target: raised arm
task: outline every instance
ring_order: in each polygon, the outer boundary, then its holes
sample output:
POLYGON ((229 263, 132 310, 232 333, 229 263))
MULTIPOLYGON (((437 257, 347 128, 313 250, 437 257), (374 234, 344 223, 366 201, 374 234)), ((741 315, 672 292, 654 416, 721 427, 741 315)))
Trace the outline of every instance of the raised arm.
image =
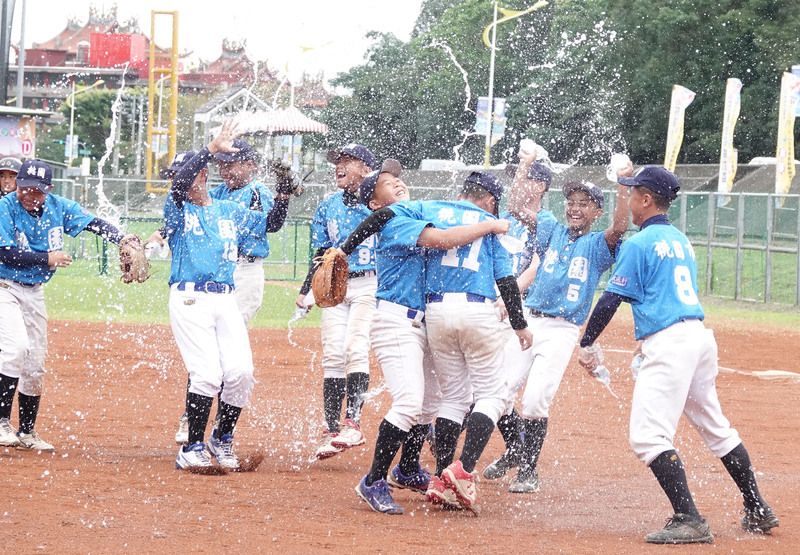
POLYGON ((628 228, 629 224, 629 200, 630 188, 622 185, 618 185, 616 205, 611 225, 605 230, 604 237, 611 252, 614 253, 617 242, 621 239, 628 228))
POLYGON ((537 221, 537 214, 541 208, 541 202, 545 187, 527 177, 531 165, 536 159, 536 152, 522 155, 513 180, 508 199, 508 209, 512 216, 525 225, 531 232, 535 233, 537 221))
POLYGON ((442 250, 446 250, 468 244, 479 238, 491 233, 498 234, 507 233, 510 227, 510 223, 506 220, 498 219, 491 219, 475 224, 458 226, 445 230, 440 229, 430 226, 424 229, 418 238, 417 245, 422 247, 442 250))

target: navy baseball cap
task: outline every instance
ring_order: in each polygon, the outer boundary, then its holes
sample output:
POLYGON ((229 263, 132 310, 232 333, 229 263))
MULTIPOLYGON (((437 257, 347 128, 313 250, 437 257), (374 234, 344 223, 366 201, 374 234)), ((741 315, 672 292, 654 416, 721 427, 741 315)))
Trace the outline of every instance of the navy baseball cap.
POLYGON ((334 165, 338 163, 342 155, 348 155, 364 162, 370 169, 377 168, 377 160, 374 154, 365 146, 353 143, 351 143, 339 150, 330 150, 327 154, 327 161, 334 165))
POLYGON ((21 160, 17 158, 13 157, 5 157, 0 160, 0 170, 6 170, 18 173, 22 164, 21 160))
POLYGON ((53 189, 52 180, 52 171, 49 165, 44 161, 37 159, 31 159, 21 164, 16 180, 17 186, 23 188, 34 187, 44 193, 48 193, 53 189))
POLYGON ((366 206, 372 199, 379 178, 381 173, 389 173, 395 177, 399 177, 402 171, 402 166, 399 161, 392 159, 386 159, 383 163, 380 170, 376 170, 369 173, 362 182, 359 187, 359 201, 366 206))
POLYGON ((673 173, 659 166, 646 166, 634 177, 626 178, 618 177, 618 183, 625 186, 634 187, 644 187, 671 200, 677 198, 677 194, 680 189, 680 183, 678 177, 673 173))
POLYGON ((197 154, 196 151, 186 151, 177 153, 173 159, 171 164, 166 170, 173 173, 178 171, 190 160, 197 154))
POLYGON ((572 181, 564 184, 562 191, 565 198, 568 198, 574 191, 583 191, 589 194, 592 200, 602 209, 604 206, 604 195, 602 190, 599 186, 587 181, 584 182, 572 181))
POLYGON ((474 171, 469 174, 465 180, 465 183, 473 183, 479 185, 489 192, 495 199, 496 212, 499 210, 500 200, 503 193, 503 186, 498 177, 488 172, 482 171, 480 172, 474 171))
POLYGON ((552 178, 552 171, 545 165, 537 162, 533 162, 528 171, 527 178, 545 183, 546 187, 549 188, 552 178))
POLYGON ((258 161, 258 155, 250 144, 246 141, 237 137, 232 143, 232 147, 239 149, 238 152, 219 152, 214 155, 214 159, 219 162, 230 163, 228 162, 245 161, 251 160, 254 161, 258 161))

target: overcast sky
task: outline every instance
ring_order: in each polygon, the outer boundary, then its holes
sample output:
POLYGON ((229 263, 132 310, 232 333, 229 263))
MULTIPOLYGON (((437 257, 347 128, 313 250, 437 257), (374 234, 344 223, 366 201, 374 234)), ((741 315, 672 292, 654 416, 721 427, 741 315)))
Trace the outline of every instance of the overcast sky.
MULTIPOLYGON (((408 40, 423 0, 300 0, 281 2, 274 0, 211 1, 207 0, 118 0, 114 2, 91 2, 67 0, 27 0, 25 36, 25 46, 29 47, 35 42, 44 42, 64 29, 69 18, 78 17, 82 23, 87 22, 90 4, 106 12, 116 2, 118 19, 123 22, 135 16, 144 35, 151 36, 151 10, 179 12, 179 48, 181 52, 192 51, 204 60, 214 60, 219 56, 223 39, 246 40, 248 54, 251 59, 268 61, 271 69, 283 71, 288 61, 290 74, 299 75, 303 69, 313 72, 324 70, 327 78, 363 62, 363 56, 370 42, 363 36, 370 30, 391 32, 403 40, 408 40), (303 54, 301 47, 317 47, 303 54)), ((17 0, 11 42, 19 43, 21 14, 23 0, 17 0)), ((171 30, 167 27, 156 27, 156 43, 163 47, 171 45, 171 30)), ((157 21, 171 23, 171 17, 157 16, 157 21)))

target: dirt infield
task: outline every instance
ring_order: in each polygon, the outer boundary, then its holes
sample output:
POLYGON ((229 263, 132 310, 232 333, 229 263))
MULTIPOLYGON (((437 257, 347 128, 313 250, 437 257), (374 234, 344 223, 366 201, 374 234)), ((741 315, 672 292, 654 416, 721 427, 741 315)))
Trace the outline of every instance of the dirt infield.
MULTIPOLYGON (((216 477, 191 475, 173 468, 177 449, 173 438, 184 400, 186 375, 168 327, 51 322, 49 370, 37 431, 57 448, 56 454, 35 454, 0 448, 0 537, 5 550, 21 552, 215 551, 232 552, 428 552, 432 551, 614 553, 667 552, 800 553, 800 463, 796 434, 800 421, 800 382, 788 378, 762 379, 749 372, 779 370, 800 373, 800 331, 758 328, 727 321, 715 322, 722 368, 717 387, 726 413, 745 440, 765 495, 782 521, 771 536, 753 536, 739 529, 741 498, 720 462, 709 453, 696 433, 683 421, 676 441, 698 505, 717 537, 713 546, 663 547, 645 545, 643 535, 662 526, 671 509, 652 475, 635 458, 627 445, 627 424, 633 385, 628 368, 632 346, 630 323, 619 317, 600 342, 606 347, 615 398, 597 382, 587 377, 573 360, 552 409, 548 438, 540 460, 541 493, 529 495, 507 493, 508 479, 478 484, 482 516, 440 511, 410 492, 395 492, 395 498, 407 511, 402 517, 372 513, 352 490, 369 467, 377 427, 390 402, 376 367, 362 423, 368 444, 323 462, 309 462, 322 422, 319 355, 319 329, 294 331, 295 346, 288 344, 285 330, 251 330, 258 385, 237 429, 238 454, 259 450, 267 457, 257 472, 216 477)), ((496 433, 477 468, 482 469, 502 451, 502 441, 496 433)), ((432 456, 425 450, 422 462, 432 465, 432 456)))

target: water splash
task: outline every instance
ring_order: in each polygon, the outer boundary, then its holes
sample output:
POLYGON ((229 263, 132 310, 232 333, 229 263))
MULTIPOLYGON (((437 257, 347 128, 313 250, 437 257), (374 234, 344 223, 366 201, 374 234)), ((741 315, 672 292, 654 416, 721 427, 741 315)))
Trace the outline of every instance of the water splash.
POLYGON ((126 63, 123 69, 120 85, 111 109, 112 113, 112 117, 109 134, 105 141, 105 152, 98 163, 98 181, 96 192, 98 199, 97 215, 101 218, 106 220, 120 228, 121 211, 109 201, 104 191, 104 168, 114 148, 114 139, 116 135, 117 126, 120 125, 119 118, 122 94, 125 88, 125 74, 128 68, 129 63, 126 63))

